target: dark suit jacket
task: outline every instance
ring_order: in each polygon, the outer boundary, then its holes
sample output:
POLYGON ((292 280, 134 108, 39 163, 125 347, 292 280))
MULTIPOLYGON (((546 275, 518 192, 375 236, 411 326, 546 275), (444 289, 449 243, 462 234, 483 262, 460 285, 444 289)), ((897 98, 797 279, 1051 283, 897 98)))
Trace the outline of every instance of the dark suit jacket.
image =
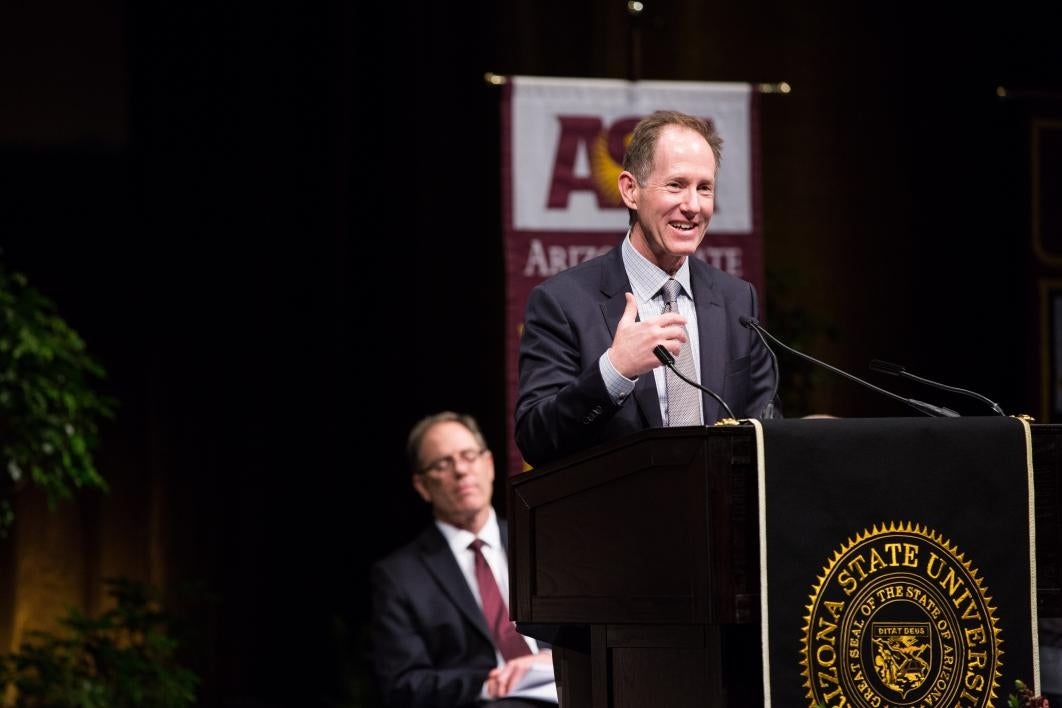
MULTIPOLYGON (((372 627, 375 667, 385 705, 406 708, 449 708, 475 704, 487 675, 496 665, 495 649, 482 613, 443 536, 433 522, 414 540, 374 565, 371 571, 373 602, 372 627)), ((507 528, 504 520, 498 519, 503 545, 508 547, 507 528)))
MULTIPOLYGON (((653 376, 646 374, 638 378, 633 394, 617 407, 607 392, 598 367, 598 359, 609 347, 625 307, 624 293, 632 290, 622 260, 620 247, 558 274, 534 288, 527 303, 519 360, 519 393, 516 408, 516 441, 526 461, 536 466, 550 462, 591 446, 663 423, 653 376)), ((740 316, 757 317, 757 299, 753 285, 713 267, 698 258, 690 258, 691 284, 697 312, 701 384, 721 395, 738 417, 761 417, 771 397, 774 384, 770 354, 754 332, 740 325, 740 316)), ((704 422, 711 423, 725 415, 716 400, 703 393, 704 422)))

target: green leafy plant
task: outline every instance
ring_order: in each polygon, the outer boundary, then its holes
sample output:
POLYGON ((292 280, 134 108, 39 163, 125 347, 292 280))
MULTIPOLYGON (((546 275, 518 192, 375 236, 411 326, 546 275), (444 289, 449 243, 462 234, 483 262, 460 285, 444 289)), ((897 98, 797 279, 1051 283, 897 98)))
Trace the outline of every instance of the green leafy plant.
POLYGON ((0 684, 15 688, 15 698, 8 705, 15 708, 175 708, 194 704, 198 678, 195 673, 179 664, 176 654, 179 642, 171 636, 172 619, 162 609, 156 592, 139 583, 121 579, 107 580, 109 594, 116 599, 116 607, 95 618, 86 617, 75 609, 60 621, 60 633, 30 632, 18 651, 0 658, 0 684))
POLYGON ((1015 687, 1016 693, 1008 696, 1007 703, 1008 708, 1049 708, 1049 703, 1047 699, 1041 696, 1034 695, 1033 691, 1021 680, 1015 680, 1015 687))
POLYGON ((106 489, 106 482, 96 468, 92 456, 101 419, 113 416, 115 402, 95 389, 106 374, 101 365, 89 355, 81 338, 57 313, 53 302, 29 285, 24 275, 7 272, 0 264, 0 537, 13 522, 12 495, 28 481, 44 491, 51 506, 71 496, 74 489, 84 487, 106 489))

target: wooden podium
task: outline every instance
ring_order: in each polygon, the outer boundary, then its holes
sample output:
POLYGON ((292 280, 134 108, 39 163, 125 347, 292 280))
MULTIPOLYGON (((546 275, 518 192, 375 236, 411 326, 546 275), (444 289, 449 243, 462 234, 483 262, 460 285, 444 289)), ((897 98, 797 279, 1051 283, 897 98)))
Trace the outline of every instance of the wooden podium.
MULTIPOLYGON (((760 605, 755 439, 751 426, 653 429, 509 479, 510 607, 513 617, 528 634, 552 640, 563 708, 726 706, 763 705, 759 625, 760 605)), ((1039 616, 1062 616, 1062 426, 1033 425, 1033 452, 1037 498, 1039 616)))

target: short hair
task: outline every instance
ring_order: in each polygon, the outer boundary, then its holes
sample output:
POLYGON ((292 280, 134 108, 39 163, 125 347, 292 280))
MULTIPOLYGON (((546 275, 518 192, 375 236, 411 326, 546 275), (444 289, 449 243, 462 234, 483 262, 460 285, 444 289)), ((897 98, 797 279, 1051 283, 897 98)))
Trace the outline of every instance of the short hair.
POLYGON ((717 170, 721 163, 721 153, 723 141, 711 123, 703 119, 677 111, 657 111, 640 120, 635 127, 624 155, 623 168, 634 176, 640 186, 644 186, 653 168, 656 148, 660 134, 667 126, 676 126, 690 129, 701 135, 712 149, 717 170))
POLYGON ((482 449, 487 450, 488 446, 476 420, 470 415, 447 411, 443 411, 425 417, 418 421, 412 428, 408 436, 406 449, 409 464, 413 473, 418 474, 422 472, 419 454, 421 445, 429 430, 436 425, 445 422, 455 422, 461 424, 469 430, 482 449))

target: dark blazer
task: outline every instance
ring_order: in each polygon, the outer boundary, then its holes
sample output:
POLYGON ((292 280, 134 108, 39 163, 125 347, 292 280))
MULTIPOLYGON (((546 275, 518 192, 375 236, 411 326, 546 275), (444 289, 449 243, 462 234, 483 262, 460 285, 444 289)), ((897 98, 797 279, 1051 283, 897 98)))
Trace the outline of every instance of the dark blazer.
MULTIPOLYGON (((535 287, 528 298, 519 355, 519 389, 516 411, 515 439, 526 461, 534 465, 546 464, 590 446, 663 424, 654 378, 647 374, 638 378, 633 394, 617 407, 607 392, 597 364, 602 353, 608 350, 625 307, 624 293, 632 290, 622 260, 620 247, 558 274, 535 287)), ((690 258, 691 284, 697 312, 701 384, 720 394, 738 417, 761 417, 772 395, 774 383, 770 354, 754 332, 740 325, 740 316, 757 317, 757 297, 753 285, 711 266, 699 258, 690 258)), ((717 402, 702 392, 704 419, 709 424, 725 415, 717 402)))
MULTIPOLYGON (((385 705, 406 708, 451 708, 475 704, 487 675, 496 665, 496 654, 484 617, 445 539, 433 522, 414 540, 374 565, 370 575, 373 598, 372 627, 375 669, 385 705)), ((502 543, 508 548, 507 525, 499 518, 502 543)))

